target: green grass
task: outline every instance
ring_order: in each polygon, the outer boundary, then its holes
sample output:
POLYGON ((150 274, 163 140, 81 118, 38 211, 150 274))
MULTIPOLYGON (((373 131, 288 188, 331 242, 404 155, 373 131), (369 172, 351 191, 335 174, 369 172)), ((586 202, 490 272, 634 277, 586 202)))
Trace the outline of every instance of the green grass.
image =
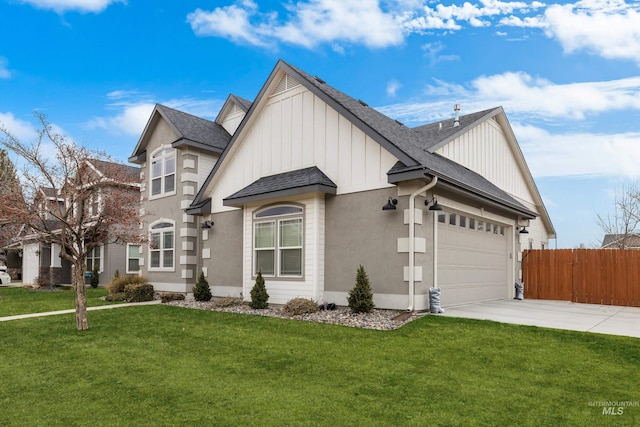
POLYGON ((159 425, 359 426, 494 425, 507 426, 640 425, 640 407, 627 407, 621 416, 602 415, 602 407, 589 406, 589 402, 614 401, 640 402, 640 343, 638 339, 425 315, 396 331, 375 331, 297 321, 159 306, 148 306, 89 312, 89 331, 76 332, 72 314, 0 323, 0 426, 159 425))
MULTIPOLYGON (((10 316, 22 314, 35 313, 54 311, 69 309, 74 309, 75 305, 74 299, 75 295, 73 290, 45 291, 37 291, 20 287, 15 287, 11 288, 0 288, 0 317, 10 316)), ((107 290, 103 288, 87 288, 87 307, 114 304, 114 302, 104 301, 99 298, 108 294, 107 290)))

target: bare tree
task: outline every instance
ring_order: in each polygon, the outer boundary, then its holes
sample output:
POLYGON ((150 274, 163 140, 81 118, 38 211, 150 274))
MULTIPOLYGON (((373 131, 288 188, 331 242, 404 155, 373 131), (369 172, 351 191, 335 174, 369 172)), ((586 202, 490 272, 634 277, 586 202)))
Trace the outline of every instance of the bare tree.
POLYGON ((640 190, 637 183, 623 186, 622 191, 616 193, 614 201, 614 212, 605 216, 597 215, 598 224, 605 235, 602 246, 620 249, 625 249, 631 246, 632 241, 637 239, 638 234, 640 231, 640 190))
POLYGON ((22 200, 15 193, 0 199, 0 209, 4 225, 15 224, 21 225, 39 240, 60 246, 60 256, 72 264, 72 280, 75 291, 76 326, 79 331, 88 329, 84 275, 86 267, 87 254, 100 244, 111 243, 138 243, 141 239, 139 231, 139 175, 131 174, 131 168, 111 162, 105 153, 90 150, 73 142, 65 136, 55 132, 44 114, 35 113, 39 126, 36 139, 31 143, 22 143, 6 127, 0 126, 1 142, 6 149, 16 154, 24 164, 20 176, 24 196, 22 200), (46 193, 55 197, 46 199, 40 196, 46 193))

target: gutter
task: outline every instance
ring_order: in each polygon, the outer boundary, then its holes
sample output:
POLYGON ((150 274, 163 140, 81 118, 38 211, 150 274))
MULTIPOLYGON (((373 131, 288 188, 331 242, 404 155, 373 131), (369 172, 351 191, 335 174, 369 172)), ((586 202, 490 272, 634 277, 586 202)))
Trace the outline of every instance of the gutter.
POLYGON ((409 198, 409 304, 408 311, 414 311, 415 299, 415 222, 415 198, 419 195, 427 191, 435 186, 438 180, 438 176, 434 176, 430 182, 418 190, 412 193, 409 198))

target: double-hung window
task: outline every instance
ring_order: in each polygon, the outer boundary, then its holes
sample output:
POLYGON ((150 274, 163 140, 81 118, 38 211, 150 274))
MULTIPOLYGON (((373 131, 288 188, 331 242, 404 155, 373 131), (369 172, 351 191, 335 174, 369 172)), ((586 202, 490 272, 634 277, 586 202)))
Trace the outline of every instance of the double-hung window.
POLYGON ((86 264, 87 268, 86 271, 93 271, 95 265, 100 273, 102 270, 102 245, 95 247, 88 252, 86 258, 86 264))
POLYGON ((174 224, 167 222, 161 222, 151 226, 149 248, 149 269, 154 270, 174 270, 175 228, 174 224))
POLYGON ((174 194, 176 190, 176 158, 175 149, 171 148, 167 148, 156 152, 152 155, 151 164, 151 196, 159 196, 171 194, 174 194))
POLYGON ((295 206, 276 206, 258 212, 254 219, 254 275, 260 270, 264 276, 278 277, 303 277, 303 208, 295 206))
POLYGON ((127 244, 127 265, 126 270, 127 274, 137 274, 140 269, 140 246, 132 244, 127 244))

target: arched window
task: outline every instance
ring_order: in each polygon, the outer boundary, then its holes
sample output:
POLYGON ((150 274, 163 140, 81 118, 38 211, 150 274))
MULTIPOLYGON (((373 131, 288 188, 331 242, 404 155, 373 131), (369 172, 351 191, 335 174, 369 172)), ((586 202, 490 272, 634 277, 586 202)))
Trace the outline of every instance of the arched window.
POLYGON ((171 148, 166 148, 155 152, 151 158, 151 197, 164 195, 175 194, 176 188, 176 160, 175 149, 171 148))
POLYGON ((149 254, 149 270, 174 270, 175 239, 175 225, 171 222, 164 220, 158 222, 150 225, 149 254))
POLYGON ((254 215, 253 237, 254 245, 254 259, 253 263, 254 275, 260 270, 263 275, 273 277, 303 277, 303 244, 304 240, 303 229, 303 208, 295 205, 280 205, 266 208, 259 211, 254 215))

